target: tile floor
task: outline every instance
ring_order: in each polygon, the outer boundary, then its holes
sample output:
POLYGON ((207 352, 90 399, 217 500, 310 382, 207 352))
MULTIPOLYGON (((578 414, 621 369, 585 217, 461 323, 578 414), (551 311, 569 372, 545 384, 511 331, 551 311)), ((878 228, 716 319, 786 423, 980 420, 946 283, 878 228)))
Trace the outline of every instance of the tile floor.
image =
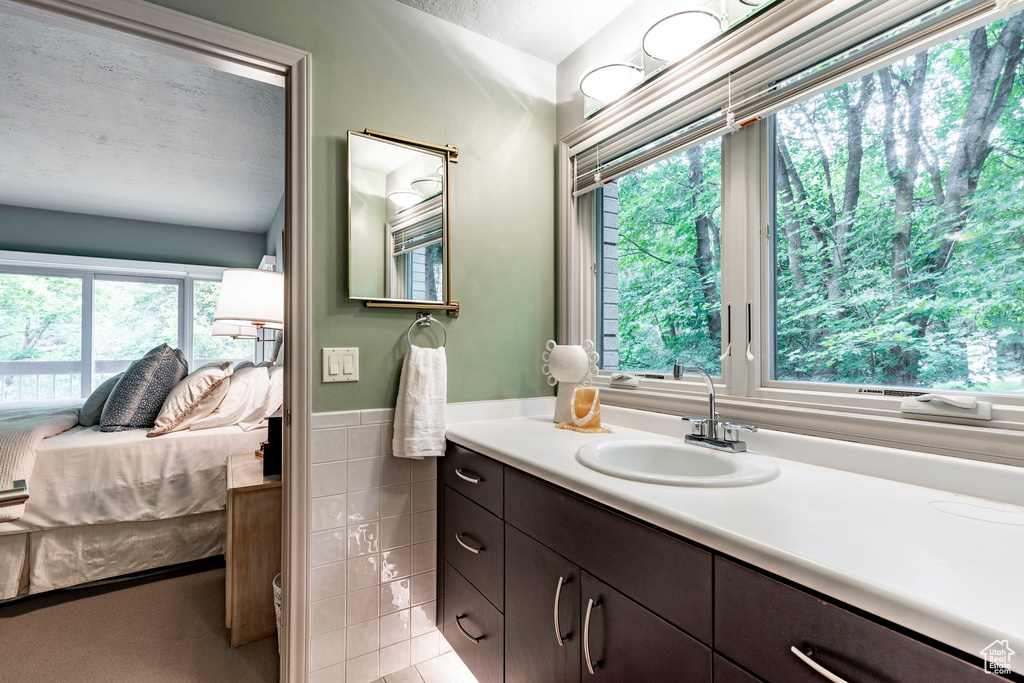
POLYGON ((470 671, 454 652, 450 651, 433 659, 418 664, 412 667, 390 674, 378 679, 372 683, 478 683, 470 671))

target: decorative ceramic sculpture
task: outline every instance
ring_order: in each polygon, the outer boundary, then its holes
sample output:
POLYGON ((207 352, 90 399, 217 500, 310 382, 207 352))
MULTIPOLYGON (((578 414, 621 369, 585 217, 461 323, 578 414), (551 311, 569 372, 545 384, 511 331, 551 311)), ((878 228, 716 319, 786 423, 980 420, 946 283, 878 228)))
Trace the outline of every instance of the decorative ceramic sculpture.
POLYGON ((573 390, 578 386, 590 386, 597 371, 598 354, 594 350, 594 343, 588 339, 581 345, 559 345, 550 339, 545 346, 547 350, 542 355, 543 364, 542 371, 547 377, 548 384, 552 386, 558 385, 554 419, 555 423, 571 421, 571 407, 573 390))
POLYGON ((557 428, 586 433, 607 433, 611 431, 601 425, 599 389, 595 387, 587 387, 579 386, 573 389, 570 421, 556 424, 557 428))

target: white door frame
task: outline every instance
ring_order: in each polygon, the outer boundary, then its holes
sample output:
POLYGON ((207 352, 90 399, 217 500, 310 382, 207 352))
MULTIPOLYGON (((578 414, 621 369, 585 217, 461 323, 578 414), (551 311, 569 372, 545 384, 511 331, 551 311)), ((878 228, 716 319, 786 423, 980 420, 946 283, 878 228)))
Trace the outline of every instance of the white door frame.
POLYGON ((248 77, 285 85, 287 105, 286 211, 288 223, 284 247, 286 298, 284 354, 286 368, 284 442, 282 582, 283 618, 281 682, 300 683, 308 679, 309 545, 309 448, 312 407, 311 213, 312 195, 311 170, 311 61, 309 53, 156 5, 134 0, 0 0, 0 10, 59 25, 64 25, 248 77))

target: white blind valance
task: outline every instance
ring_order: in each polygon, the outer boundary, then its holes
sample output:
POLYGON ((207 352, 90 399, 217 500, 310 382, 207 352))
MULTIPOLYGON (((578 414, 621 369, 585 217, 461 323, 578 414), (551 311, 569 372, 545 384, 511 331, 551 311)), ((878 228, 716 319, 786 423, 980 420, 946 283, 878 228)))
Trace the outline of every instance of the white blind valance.
MULTIPOLYGON (((996 0, 834 0, 767 35, 752 24, 739 26, 690 60, 676 66, 652 82, 629 98, 621 107, 628 115, 614 109, 609 112, 612 124, 601 127, 603 112, 573 135, 569 150, 573 163, 575 197, 638 168, 741 127, 803 99, 811 97, 1007 14, 1018 2, 996 0), (670 101, 667 94, 673 87, 676 98, 670 101)), ((753 18, 773 23, 786 20, 785 3, 775 13, 753 18)))

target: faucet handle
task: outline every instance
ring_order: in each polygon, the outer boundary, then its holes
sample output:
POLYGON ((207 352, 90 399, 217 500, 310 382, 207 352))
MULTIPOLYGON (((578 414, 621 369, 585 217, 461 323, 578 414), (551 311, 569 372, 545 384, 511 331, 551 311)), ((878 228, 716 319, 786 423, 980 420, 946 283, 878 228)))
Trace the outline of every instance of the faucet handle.
POLYGON ((682 420, 691 423, 691 436, 706 437, 708 428, 708 419, 689 416, 683 416, 682 420))
POLYGON ((747 432, 754 433, 758 431, 757 426, 738 423, 726 422, 722 425, 724 434, 724 440, 728 442, 738 442, 740 439, 740 432, 747 432))

